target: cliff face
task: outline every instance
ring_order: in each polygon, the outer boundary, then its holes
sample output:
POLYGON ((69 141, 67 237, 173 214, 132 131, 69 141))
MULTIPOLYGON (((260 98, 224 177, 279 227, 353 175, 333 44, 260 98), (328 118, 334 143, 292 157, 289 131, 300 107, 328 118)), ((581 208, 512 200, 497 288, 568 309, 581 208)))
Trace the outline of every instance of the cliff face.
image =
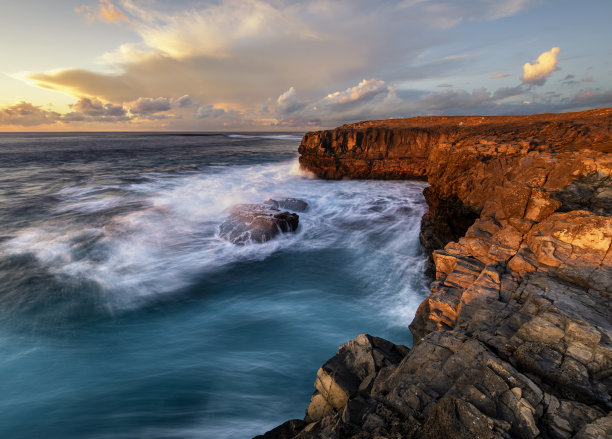
POLYGON ((426 177, 427 160, 431 145, 438 141, 440 133, 434 131, 419 129, 404 129, 372 128, 356 129, 342 127, 336 130, 313 132, 305 135, 299 149, 301 166, 313 172, 322 178, 337 179, 344 177, 383 179, 422 179, 426 177))
POLYGON ((354 437, 459 438, 612 437, 612 249, 612 108, 578 113, 516 117, 421 118, 363 123, 305 135, 300 149, 302 166, 325 178, 414 178, 426 175, 431 186, 424 193, 430 208, 422 221, 421 239, 431 258, 431 294, 420 306, 410 327, 416 343, 411 350, 364 334, 340 348, 337 355, 320 369, 305 420, 292 421, 266 434, 265 438, 354 437))

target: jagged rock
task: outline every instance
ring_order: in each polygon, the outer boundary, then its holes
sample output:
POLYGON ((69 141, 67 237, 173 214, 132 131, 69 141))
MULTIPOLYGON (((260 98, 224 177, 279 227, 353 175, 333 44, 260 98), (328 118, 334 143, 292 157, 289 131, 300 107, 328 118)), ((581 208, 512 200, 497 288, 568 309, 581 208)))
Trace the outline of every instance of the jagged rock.
POLYGON ((261 243, 266 242, 281 233, 292 232, 296 230, 299 223, 299 217, 297 214, 279 210, 267 204, 241 204, 233 207, 230 211, 228 219, 221 224, 219 228, 219 237, 227 240, 235 244, 241 245, 249 243, 261 243))
POLYGON ((573 438, 576 439, 584 439, 607 438, 612 437, 612 412, 608 416, 600 418, 590 423, 583 426, 573 438))
POLYGON ((316 390, 306 411, 306 421, 317 421, 329 414, 342 411, 346 406, 349 399, 355 396, 360 392, 367 392, 374 383, 374 379, 382 368, 399 363, 408 351, 407 347, 393 344, 383 339, 365 334, 361 334, 351 341, 341 346, 336 355, 329 360, 319 369, 315 383, 316 390))
POLYGON ((412 178, 427 175, 430 186, 424 191, 429 210, 422 220, 421 241, 431 257, 431 294, 420 304, 410 328, 414 337, 413 349, 388 347, 381 339, 364 335, 346 345, 320 369, 302 430, 283 437, 308 438, 600 438, 612 436, 612 241, 612 108, 575 113, 510 117, 448 117, 366 122, 305 135, 300 148, 302 166, 325 178, 412 178))

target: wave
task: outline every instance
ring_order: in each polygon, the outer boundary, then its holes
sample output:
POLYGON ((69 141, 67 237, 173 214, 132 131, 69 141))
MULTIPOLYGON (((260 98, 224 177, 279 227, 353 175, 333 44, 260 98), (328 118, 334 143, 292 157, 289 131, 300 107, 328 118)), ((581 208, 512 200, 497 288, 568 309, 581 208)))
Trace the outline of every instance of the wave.
POLYGON ((282 163, 210 168, 206 172, 177 175, 149 174, 141 182, 122 185, 97 185, 93 182, 67 187, 58 194, 62 199, 56 207, 57 217, 23 230, 1 246, 7 255, 32 254, 52 275, 94 282, 105 293, 111 308, 132 308, 147 299, 187 287, 197 278, 243 262, 263 260, 280 251, 303 252, 327 248, 347 249, 353 256, 352 269, 372 285, 372 303, 394 303, 389 309, 400 315, 413 313, 416 306, 413 300, 397 299, 408 295, 398 285, 410 288, 411 278, 420 276, 422 258, 418 242, 419 221, 425 209, 421 193, 424 185, 418 182, 330 181, 317 180, 299 170, 297 160, 282 163), (218 237, 218 227, 227 215, 227 209, 238 203, 259 203, 269 198, 299 197, 309 203, 310 209, 300 215, 300 225, 296 233, 284 234, 264 244, 236 246, 218 237))

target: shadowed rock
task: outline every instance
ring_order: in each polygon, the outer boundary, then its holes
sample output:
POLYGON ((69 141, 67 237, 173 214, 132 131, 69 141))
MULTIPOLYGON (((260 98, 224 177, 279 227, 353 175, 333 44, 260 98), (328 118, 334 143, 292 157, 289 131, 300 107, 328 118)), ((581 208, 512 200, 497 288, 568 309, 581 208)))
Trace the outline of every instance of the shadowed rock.
POLYGON ((285 211, 281 211, 267 203, 263 204, 241 204, 233 207, 230 211, 229 218, 220 225, 219 232, 220 237, 238 245, 243 245, 249 243, 265 243, 281 233, 293 232, 297 229, 299 222, 299 215, 285 211))

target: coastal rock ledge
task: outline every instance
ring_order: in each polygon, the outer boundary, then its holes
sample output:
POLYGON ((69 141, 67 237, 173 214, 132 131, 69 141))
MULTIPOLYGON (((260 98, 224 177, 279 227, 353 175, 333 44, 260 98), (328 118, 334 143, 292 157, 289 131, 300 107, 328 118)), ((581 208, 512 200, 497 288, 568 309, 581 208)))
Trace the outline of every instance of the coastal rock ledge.
POLYGON ((314 393, 303 420, 291 420, 258 438, 612 438, 612 248, 612 108, 575 113, 502 117, 436 117, 367 122, 306 134, 299 149, 301 166, 324 178, 427 178, 430 185, 424 192, 430 209, 423 218, 420 238, 431 260, 431 294, 419 307, 410 329, 415 339, 412 349, 364 334, 344 345, 317 373, 314 393))

